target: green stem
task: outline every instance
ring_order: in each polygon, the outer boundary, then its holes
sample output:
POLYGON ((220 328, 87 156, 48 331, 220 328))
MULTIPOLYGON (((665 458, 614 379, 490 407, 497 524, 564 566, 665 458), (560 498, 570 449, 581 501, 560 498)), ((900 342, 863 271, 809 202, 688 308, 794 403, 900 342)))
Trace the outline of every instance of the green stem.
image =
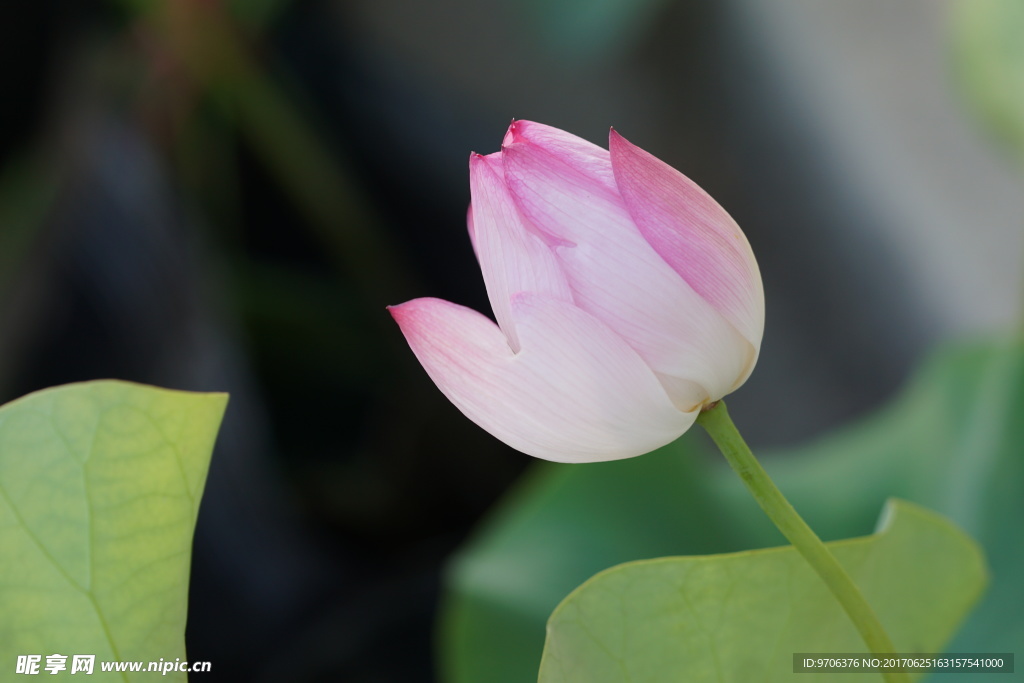
MULTIPOLYGON (((719 401, 716 406, 702 412, 697 420, 707 431, 734 470, 740 477, 770 519, 823 580, 858 630, 869 650, 876 656, 895 654, 894 646, 872 608, 844 568, 783 495, 754 456, 734 425, 723 402, 719 401)), ((883 676, 888 683, 906 683, 910 680, 906 673, 883 672, 883 676)))

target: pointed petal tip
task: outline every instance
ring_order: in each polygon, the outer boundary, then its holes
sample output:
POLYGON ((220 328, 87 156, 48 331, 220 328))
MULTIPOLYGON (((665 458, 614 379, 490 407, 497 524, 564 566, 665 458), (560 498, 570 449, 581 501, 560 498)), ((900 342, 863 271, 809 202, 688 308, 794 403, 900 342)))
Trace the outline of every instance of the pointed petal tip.
POLYGON ((486 154, 475 152, 471 152, 469 158, 470 165, 471 169, 474 164, 483 162, 488 163, 500 162, 502 158, 502 151, 498 151, 492 153, 486 154))
POLYGON ((425 308, 430 306, 435 299, 432 297, 421 297, 398 304, 390 305, 386 306, 386 310, 399 325, 400 327, 404 327, 406 323, 416 316, 417 313, 425 308))
POLYGON ((499 176, 503 175, 503 160, 501 151, 488 154, 471 153, 469 163, 472 185, 472 175, 481 172, 481 169, 487 168, 490 172, 499 176))
POLYGON ((503 149, 522 140, 522 121, 513 118, 502 141, 501 147, 503 149))
POLYGON ((560 130, 544 124, 540 124, 533 121, 521 119, 514 119, 511 124, 503 140, 502 145, 503 149, 515 144, 537 142, 537 136, 552 135, 571 135, 560 130))
POLYGON ((404 302, 404 303, 393 305, 389 305, 385 307, 387 311, 395 321, 400 323, 405 314, 404 308, 411 302, 404 302))
POLYGON ((631 143, 613 127, 611 127, 609 133, 609 151, 617 150, 621 150, 624 148, 633 147, 632 143, 631 143))

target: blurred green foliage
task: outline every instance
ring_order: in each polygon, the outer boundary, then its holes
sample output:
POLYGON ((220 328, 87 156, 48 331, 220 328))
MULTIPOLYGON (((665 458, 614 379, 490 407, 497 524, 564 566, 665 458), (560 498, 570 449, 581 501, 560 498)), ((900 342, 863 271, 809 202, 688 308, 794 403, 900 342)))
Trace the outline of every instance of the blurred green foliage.
POLYGON ((952 42, 955 73, 968 102, 983 122, 1009 149, 1019 161, 1024 161, 1024 4, 1018 0, 960 0, 953 5, 952 22, 952 42))
MULTIPOLYGON (((704 555, 786 544, 725 464, 709 463, 705 441, 692 432, 679 441, 647 456, 618 462, 578 466, 542 464, 514 491, 450 568, 449 592, 441 629, 443 680, 450 682, 522 683, 536 679, 549 614, 568 593, 599 571, 626 561, 677 555, 704 555)), ((982 344, 945 350, 929 361, 902 395, 871 418, 800 449, 766 454, 762 459, 774 480, 809 523, 826 541, 868 534, 885 499, 894 496, 914 501, 949 517, 982 544, 993 574, 991 589, 950 647, 953 652, 1009 652, 1024 642, 1024 586, 1018 580, 1024 564, 1024 461, 1019 455, 1024 433, 1024 350, 1018 344, 982 344)), ((961 674, 962 680, 973 681, 977 675, 961 674)))
MULTIPOLYGON (((361 294, 368 299, 390 298, 407 284, 409 269, 397 261, 397 252, 379 228, 356 182, 341 160, 324 146, 323 126, 316 125, 311 106, 303 110, 299 94, 288 89, 287 80, 280 74, 271 75, 255 58, 236 30, 234 18, 215 4, 190 1, 161 3, 146 8, 138 17, 205 95, 217 101, 230 130, 247 142, 307 222, 313 235, 361 294)), ((284 7, 284 2, 261 2, 241 13, 244 20, 256 25, 284 7)), ((193 125, 202 126, 204 121, 193 118, 202 112, 196 108, 188 115, 193 125)), ((208 141, 212 136, 193 129, 192 134, 208 141)))
MULTIPOLYGON (((0 613, 0 661, 12 667, 18 655, 37 654, 92 654, 99 660, 142 661, 186 659, 184 640, 193 531, 213 446, 227 401, 226 395, 179 392, 114 381, 101 381, 63 386, 34 393, 0 408, 0 547, 0 613)), ((151 674, 125 675, 123 680, 142 680, 151 674)), ((184 673, 173 673, 167 680, 187 680, 184 673)))
POLYGON ((291 0, 228 0, 228 6, 231 14, 243 25, 252 29, 262 29, 272 24, 282 13, 291 2, 291 0))

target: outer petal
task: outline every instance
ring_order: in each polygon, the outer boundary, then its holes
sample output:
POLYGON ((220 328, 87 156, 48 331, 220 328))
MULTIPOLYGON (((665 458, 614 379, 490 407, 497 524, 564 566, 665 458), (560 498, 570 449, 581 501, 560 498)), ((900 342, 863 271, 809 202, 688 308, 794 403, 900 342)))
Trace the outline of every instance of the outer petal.
POLYGON ((612 165, 619 190, 632 219, 645 238, 662 258, 701 296, 734 325, 755 349, 759 348, 764 326, 764 297, 760 273, 749 243, 737 224, 721 206, 695 183, 667 164, 629 142, 612 129, 610 136, 610 148, 612 165))
POLYGON ((470 177, 472 204, 468 224, 473 245, 482 271, 490 302, 499 326, 506 336, 513 352, 521 348, 516 329, 511 320, 511 298, 521 292, 534 292, 565 301, 571 301, 572 297, 567 281, 550 249, 540 237, 526 229, 514 205, 504 181, 501 153, 486 156, 472 155, 470 159, 470 177))
POLYGON ((417 299, 390 309, 418 359, 439 388, 466 416, 505 443, 529 455, 560 462, 592 462, 625 458, 646 453, 677 438, 695 421, 698 412, 683 413, 676 409, 647 365, 625 342, 598 320, 565 302, 524 293, 513 300, 512 311, 523 348, 513 354, 500 330, 484 316, 467 308, 437 299, 417 299))
POLYGON ((599 148, 566 133, 535 124, 517 121, 502 150, 506 181, 521 215, 553 244, 554 252, 570 284, 575 304, 602 320, 627 341, 661 377, 675 403, 684 411, 727 394, 749 370, 754 350, 729 322, 658 255, 637 229, 613 181, 610 156, 599 148))

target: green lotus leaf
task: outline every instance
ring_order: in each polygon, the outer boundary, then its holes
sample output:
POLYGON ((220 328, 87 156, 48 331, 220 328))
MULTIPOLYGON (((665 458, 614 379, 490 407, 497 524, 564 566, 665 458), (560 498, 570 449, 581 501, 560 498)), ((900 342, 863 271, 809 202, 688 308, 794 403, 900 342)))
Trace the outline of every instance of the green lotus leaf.
MULTIPOLYGON (((720 555, 664 558, 627 563, 605 571, 590 579, 563 601, 550 618, 539 680, 543 683, 661 683, 665 681, 724 682, 792 680, 794 653, 864 653, 863 641, 829 590, 794 548, 788 547, 720 555)), ((831 549, 873 606, 900 652, 939 652, 987 583, 984 560, 975 543, 947 520, 916 505, 894 499, 886 509, 881 530, 873 536, 829 543, 831 549)), ((842 679, 851 683, 877 683, 878 673, 849 674, 842 679)), ((826 674, 814 674, 810 680, 828 678, 826 674)))
MULTIPOLYGON (((71 674, 71 655, 96 655, 95 676, 101 661, 149 661, 186 659, 184 644, 192 537, 212 450, 227 401, 226 395, 179 392, 116 381, 96 381, 38 391, 0 408, 0 600, 0 679, 14 676, 18 655, 42 655, 68 655, 66 676, 71 674)), ((149 680, 154 673, 109 674, 121 681, 149 680)), ((185 673, 171 673, 160 679, 186 681, 185 673)))

